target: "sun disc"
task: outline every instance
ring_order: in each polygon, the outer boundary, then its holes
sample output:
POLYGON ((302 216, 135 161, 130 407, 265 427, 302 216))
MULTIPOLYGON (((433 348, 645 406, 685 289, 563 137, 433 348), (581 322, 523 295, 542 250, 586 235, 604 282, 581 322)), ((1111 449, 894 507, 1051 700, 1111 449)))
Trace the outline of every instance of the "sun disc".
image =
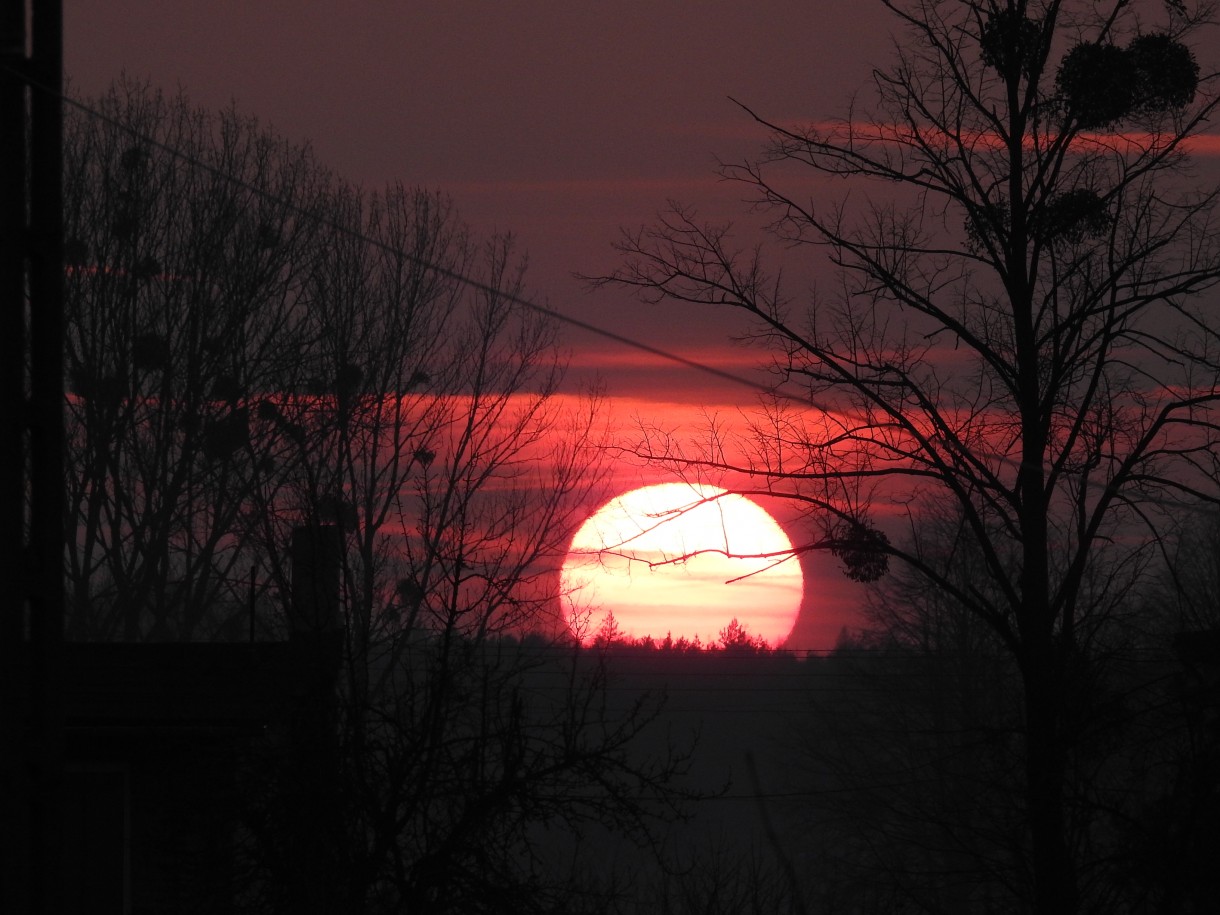
POLYGON ((792 544, 780 525, 760 506, 746 498, 715 487, 668 482, 640 488, 618 496, 594 512, 576 533, 562 570, 562 587, 573 631, 584 641, 593 640, 610 612, 623 636, 698 640, 711 645, 734 618, 774 647, 788 638, 800 607, 803 585, 799 563, 791 556, 792 544))

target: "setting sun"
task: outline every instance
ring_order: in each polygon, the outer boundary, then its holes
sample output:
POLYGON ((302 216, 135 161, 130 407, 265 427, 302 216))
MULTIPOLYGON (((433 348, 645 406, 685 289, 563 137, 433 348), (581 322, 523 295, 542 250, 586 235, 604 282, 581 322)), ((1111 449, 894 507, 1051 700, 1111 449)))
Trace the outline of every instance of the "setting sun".
POLYGON ((639 488, 615 498, 592 515, 576 533, 563 569, 563 587, 572 627, 583 640, 591 640, 611 612, 620 631, 628 637, 685 638, 711 643, 734 618, 774 646, 783 642, 792 630, 802 599, 802 573, 798 562, 786 556, 793 546, 779 525, 765 510, 748 499, 712 486, 669 483, 639 488))

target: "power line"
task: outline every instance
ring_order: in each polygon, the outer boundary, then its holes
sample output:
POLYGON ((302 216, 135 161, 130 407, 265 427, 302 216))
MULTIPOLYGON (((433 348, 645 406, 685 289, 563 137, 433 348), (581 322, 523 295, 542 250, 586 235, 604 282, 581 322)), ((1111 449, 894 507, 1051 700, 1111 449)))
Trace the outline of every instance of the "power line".
POLYGON ((320 215, 227 172, 171 145, 148 135, 112 116, 98 110, 79 100, 58 92, 27 77, 27 83, 41 91, 57 95, 66 104, 190 165, 302 217, 385 252, 400 256, 420 267, 475 290, 499 297, 557 321, 619 344, 768 396, 786 400, 802 406, 826 410, 810 400, 625 335, 543 305, 427 259, 403 248, 395 248, 346 225, 320 215))
MULTIPOLYGON (((188 164, 280 207, 287 211, 387 253, 392 254, 472 289, 501 298, 556 321, 585 331, 602 338, 772 398, 824 413, 835 413, 833 409, 807 396, 802 396, 702 362, 608 329, 533 301, 427 259, 404 248, 397 248, 368 236, 356 229, 320 215, 248 182, 160 140, 143 133, 119 119, 104 113, 79 100, 46 86, 22 73, 29 85, 40 91, 57 95, 64 103, 188 164)), ((985 455, 1017 467, 1018 462, 1007 454, 993 453, 985 455)))
MULTIPOLYGON (((343 224, 320 215, 248 182, 175 147, 141 132, 117 118, 106 114, 77 99, 52 89, 20 73, 33 88, 56 95, 66 104, 196 168, 283 208, 287 211, 387 253, 392 254, 472 289, 499 297, 551 319, 585 331, 602 338, 747 389, 755 393, 826 413, 834 413, 833 409, 806 396, 801 396, 707 364, 608 329, 533 301, 429 260, 404 248, 396 248, 343 224)), ((1018 462, 1009 455, 995 453, 987 455, 1015 467, 1018 462)))
MULTIPOLYGON (((185 163, 296 215, 381 251, 392 254, 471 289, 498 297, 556 321, 585 331, 602 338, 761 394, 828 413, 826 408, 812 400, 710 365, 603 327, 557 310, 435 262, 404 248, 397 248, 264 189, 163 141, 159 140, 88 104, 32 78, 29 73, 4 65, 4 70, 20 77, 34 89, 56 97, 69 106, 185 163)), ((816 648, 795 647, 783 651, 798 654, 885 657, 867 649, 816 648)), ((733 659, 750 661, 749 655, 733 659)), ((894 660, 910 660, 899 655, 894 660)), ((1008 460, 1003 454, 994 456, 1008 460)))

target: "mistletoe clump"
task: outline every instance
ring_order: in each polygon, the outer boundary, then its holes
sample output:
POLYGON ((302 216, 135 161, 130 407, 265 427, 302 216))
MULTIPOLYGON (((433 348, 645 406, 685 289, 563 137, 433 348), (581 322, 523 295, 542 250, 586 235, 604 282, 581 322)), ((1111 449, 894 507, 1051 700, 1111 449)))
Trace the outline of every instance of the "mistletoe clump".
POLYGON ((886 534, 864 521, 841 521, 832 532, 830 552, 842 562, 844 573, 852 580, 865 583, 879 580, 888 569, 889 540, 886 534))
POLYGON ((1085 43, 1076 46, 1063 58, 1056 80, 1056 88, 1068 118, 1074 118, 1079 127, 1086 130, 1102 129, 1131 116, 1180 110, 1193 101, 1198 85, 1199 67, 1190 49, 1167 34, 1155 33, 1136 38, 1125 48, 1113 44, 1085 43))
POLYGON ((989 18, 982 28, 980 42, 983 62, 1007 78, 1022 74, 1031 75, 1044 56, 1048 46, 1042 22, 1027 18, 1014 9, 1004 9, 989 18))

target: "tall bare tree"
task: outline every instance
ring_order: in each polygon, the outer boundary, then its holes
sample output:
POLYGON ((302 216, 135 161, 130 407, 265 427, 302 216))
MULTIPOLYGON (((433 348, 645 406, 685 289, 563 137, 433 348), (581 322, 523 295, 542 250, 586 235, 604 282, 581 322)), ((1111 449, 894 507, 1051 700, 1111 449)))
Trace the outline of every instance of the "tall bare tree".
POLYGON ((599 500, 602 414, 598 398, 558 398, 562 370, 554 325, 524 299, 524 263, 508 237, 476 241, 443 195, 396 186, 373 194, 344 183, 318 166, 308 152, 233 114, 212 115, 139 84, 123 82, 68 124, 69 500, 74 532, 66 546, 74 636, 83 640, 210 640, 245 636, 248 614, 257 608, 260 638, 294 635, 327 663, 303 684, 301 707, 286 709, 286 725, 252 748, 245 772, 242 900, 265 911, 572 911, 582 863, 572 860, 573 836, 591 824, 646 840, 653 819, 675 811, 682 756, 637 750, 659 707, 651 698, 622 709, 608 708, 601 660, 581 652, 555 613, 560 564, 585 506, 599 500))
POLYGON ((875 71, 869 94, 841 121, 798 127, 755 118, 773 138, 761 159, 724 168, 770 210, 774 236, 797 253, 821 251, 838 270, 836 291, 797 299, 765 265, 760 250, 738 250, 727 227, 706 224, 690 209, 675 207, 655 227, 623 235, 624 265, 607 280, 635 287, 646 297, 736 308, 752 319, 754 336, 776 348, 781 399, 751 460, 640 449, 660 459, 742 474, 742 484, 807 504, 818 533, 802 546, 834 548, 858 577, 871 577, 899 560, 985 623, 1018 666, 1022 685, 1024 790, 1029 866, 1023 896, 1037 912, 1071 912, 1081 905, 1078 853, 1069 841, 1066 798, 1078 695, 1092 640, 1114 603, 1106 585, 1110 571, 1143 560, 1181 499, 1217 500, 1217 327, 1213 289, 1220 272, 1214 189, 1200 187, 1189 161, 1192 142, 1216 111, 1215 76, 1202 75, 1189 42, 1211 24, 1208 3, 893 0, 884 4, 901 30, 893 65, 875 71), (952 504, 981 567, 976 579, 964 582, 886 534, 881 506, 928 504, 952 504), (849 182, 850 195, 828 203, 790 180, 800 169, 849 182))
POLYGON ((70 610, 69 631, 76 638, 173 639, 208 638, 217 606, 237 601, 238 561, 250 532, 249 495, 267 456, 255 456, 265 443, 251 441, 250 405, 256 392, 279 389, 298 351, 304 266, 318 249, 319 225, 298 213, 318 208, 329 182, 305 149, 291 146, 235 114, 212 115, 135 83, 121 83, 97 102, 99 116, 70 108, 65 157, 69 465, 68 500, 74 523, 68 545, 70 610))

